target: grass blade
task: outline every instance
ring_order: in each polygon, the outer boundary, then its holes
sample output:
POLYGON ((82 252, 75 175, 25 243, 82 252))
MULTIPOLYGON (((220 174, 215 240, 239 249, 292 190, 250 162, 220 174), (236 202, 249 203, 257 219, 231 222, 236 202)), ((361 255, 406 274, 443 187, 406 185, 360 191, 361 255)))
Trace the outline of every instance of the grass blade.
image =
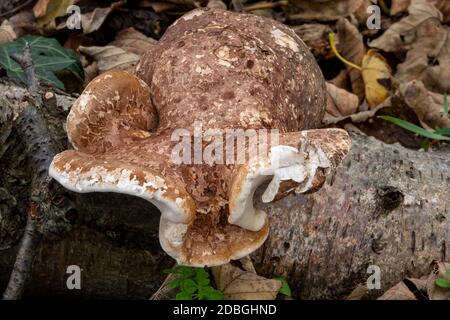
POLYGON ((439 140, 450 141, 450 137, 448 137, 435 133, 430 132, 426 130, 407 121, 402 120, 391 116, 379 116, 377 117, 387 121, 388 121, 402 128, 417 134, 424 137, 436 140, 439 140))

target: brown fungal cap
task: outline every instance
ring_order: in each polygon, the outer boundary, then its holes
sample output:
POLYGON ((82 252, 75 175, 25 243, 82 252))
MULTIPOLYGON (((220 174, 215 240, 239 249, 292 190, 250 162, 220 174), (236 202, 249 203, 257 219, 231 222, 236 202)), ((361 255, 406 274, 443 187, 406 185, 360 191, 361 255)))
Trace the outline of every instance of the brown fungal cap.
POLYGON ((78 192, 111 192, 124 193, 147 199, 161 210, 160 241, 163 249, 181 264, 197 266, 222 264, 249 254, 264 242, 269 232, 269 219, 263 211, 253 208, 253 194, 258 186, 269 183, 262 197, 265 202, 274 201, 290 193, 314 191, 324 183, 326 174, 335 170, 351 146, 348 134, 341 129, 317 129, 324 114, 325 102, 325 81, 311 53, 294 32, 284 25, 265 18, 219 10, 198 9, 186 14, 170 27, 161 40, 140 61, 135 76, 123 71, 110 71, 93 80, 74 104, 67 120, 68 136, 75 149, 66 151, 55 157, 49 171, 51 176, 68 189, 78 192), (214 155, 226 152, 226 145, 215 146, 216 137, 228 141, 224 132, 229 129, 252 130, 263 133, 272 128, 279 129, 279 141, 272 144, 265 156, 251 157, 249 149, 267 146, 268 141, 245 141, 244 152, 250 155, 241 163, 215 163, 202 158, 208 149, 214 155), (180 145, 177 137, 188 143, 189 154, 198 134, 195 123, 201 123, 200 134, 210 133, 209 137, 200 141, 202 162, 176 162, 173 157, 180 145), (173 135, 181 129, 182 135, 173 135))

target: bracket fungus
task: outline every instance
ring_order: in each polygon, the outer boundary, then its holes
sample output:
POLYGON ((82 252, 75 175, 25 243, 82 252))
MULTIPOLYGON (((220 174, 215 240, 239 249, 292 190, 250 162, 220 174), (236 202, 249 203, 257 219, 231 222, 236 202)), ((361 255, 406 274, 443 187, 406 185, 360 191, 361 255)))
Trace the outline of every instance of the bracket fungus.
POLYGON ((111 192, 128 194, 148 200, 161 211, 159 237, 163 249, 181 264, 194 266, 219 265, 249 254, 262 245, 269 233, 269 219, 263 211, 253 208, 253 196, 258 186, 266 186, 263 196, 263 202, 274 201, 293 192, 305 192, 317 190, 324 183, 326 175, 336 169, 351 145, 347 132, 340 129, 319 129, 326 104, 325 80, 309 49, 293 31, 278 22, 257 16, 204 8, 187 13, 173 24, 155 46, 141 58, 134 74, 113 70, 100 75, 89 84, 73 106, 67 119, 67 133, 73 148, 57 155, 50 166, 49 174, 66 188, 76 192, 111 192), (242 148, 229 148, 230 131, 245 133, 242 148), (250 149, 262 150, 267 146, 267 151, 255 156, 250 149), (186 161, 174 161, 174 155, 180 155, 186 161), (259 139, 253 141, 250 132, 259 134, 259 139), (246 157, 236 162, 242 149, 246 157))

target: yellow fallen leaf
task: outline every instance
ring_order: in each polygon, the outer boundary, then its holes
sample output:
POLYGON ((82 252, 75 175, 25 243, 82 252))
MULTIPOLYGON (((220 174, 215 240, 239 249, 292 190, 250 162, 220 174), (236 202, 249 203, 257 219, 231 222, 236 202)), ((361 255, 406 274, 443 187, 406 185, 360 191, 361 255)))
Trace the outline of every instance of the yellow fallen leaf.
POLYGON ((392 71, 390 67, 382 55, 373 50, 369 50, 365 55, 362 62, 361 71, 365 86, 366 99, 368 104, 371 108, 375 107, 381 103, 389 96, 389 92, 387 88, 380 83, 380 81, 385 80, 389 80, 391 77, 392 71))
POLYGON ((34 14, 37 19, 38 25, 43 26, 49 23, 58 17, 63 16, 67 14, 67 9, 69 6, 74 4, 77 0, 39 0, 35 5, 33 9, 34 14))

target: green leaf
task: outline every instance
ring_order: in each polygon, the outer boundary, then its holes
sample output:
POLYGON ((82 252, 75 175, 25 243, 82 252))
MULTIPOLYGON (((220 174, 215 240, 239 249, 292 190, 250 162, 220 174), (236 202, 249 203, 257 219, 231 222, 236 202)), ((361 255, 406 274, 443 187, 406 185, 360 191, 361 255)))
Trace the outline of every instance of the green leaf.
POLYGON ((292 296, 292 293, 289 285, 287 281, 284 277, 279 276, 279 277, 274 278, 276 279, 280 281, 281 281, 282 285, 279 291, 280 293, 290 297, 292 296))
POLYGON ((175 299, 178 300, 193 300, 192 294, 182 291, 177 294, 175 299))
POLYGON ((450 288, 450 282, 449 282, 444 278, 437 278, 435 282, 436 285, 442 288, 446 288, 444 289, 450 288))
POLYGON ((195 276, 195 280, 198 285, 202 287, 209 285, 210 281, 209 276, 209 274, 206 270, 202 269, 197 269, 195 276))
POLYGON ((187 292, 191 294, 193 294, 196 290, 197 292, 198 287, 194 280, 190 279, 187 279, 181 282, 181 287, 182 291, 187 292))
POLYGON ((170 287, 174 289, 180 286, 181 284, 182 279, 180 278, 176 278, 178 279, 174 279, 170 284, 170 287))
POLYGON ((450 137, 448 137, 435 133, 430 132, 426 130, 407 121, 402 120, 394 117, 388 116, 379 116, 377 117, 387 121, 388 121, 397 125, 402 128, 428 138, 436 140, 443 140, 450 141, 450 137))
POLYGON ((16 53, 21 54, 24 50, 25 45, 29 43, 31 48, 31 52, 35 68, 36 76, 41 80, 64 90, 64 84, 55 76, 54 72, 65 69, 70 71, 82 81, 84 78, 84 71, 80 62, 74 51, 70 49, 62 47, 56 39, 27 35, 12 42, 5 43, 0 45, 0 66, 6 70, 8 77, 20 80, 25 83, 26 80, 24 72, 18 63, 11 59, 11 54, 16 53))
POLYGON ((182 276, 187 278, 193 276, 194 272, 194 268, 182 266, 179 266, 175 269, 177 269, 177 273, 181 274, 182 276))
POLYGON ((223 300, 224 298, 223 293, 218 290, 217 290, 210 286, 208 286, 203 288, 202 289, 202 297, 200 297, 200 300, 223 300))
POLYGON ((448 269, 447 270, 447 275, 450 279, 450 268, 448 269))
POLYGON ((450 128, 438 128, 437 130, 436 128, 436 133, 442 135, 450 135, 450 128))

